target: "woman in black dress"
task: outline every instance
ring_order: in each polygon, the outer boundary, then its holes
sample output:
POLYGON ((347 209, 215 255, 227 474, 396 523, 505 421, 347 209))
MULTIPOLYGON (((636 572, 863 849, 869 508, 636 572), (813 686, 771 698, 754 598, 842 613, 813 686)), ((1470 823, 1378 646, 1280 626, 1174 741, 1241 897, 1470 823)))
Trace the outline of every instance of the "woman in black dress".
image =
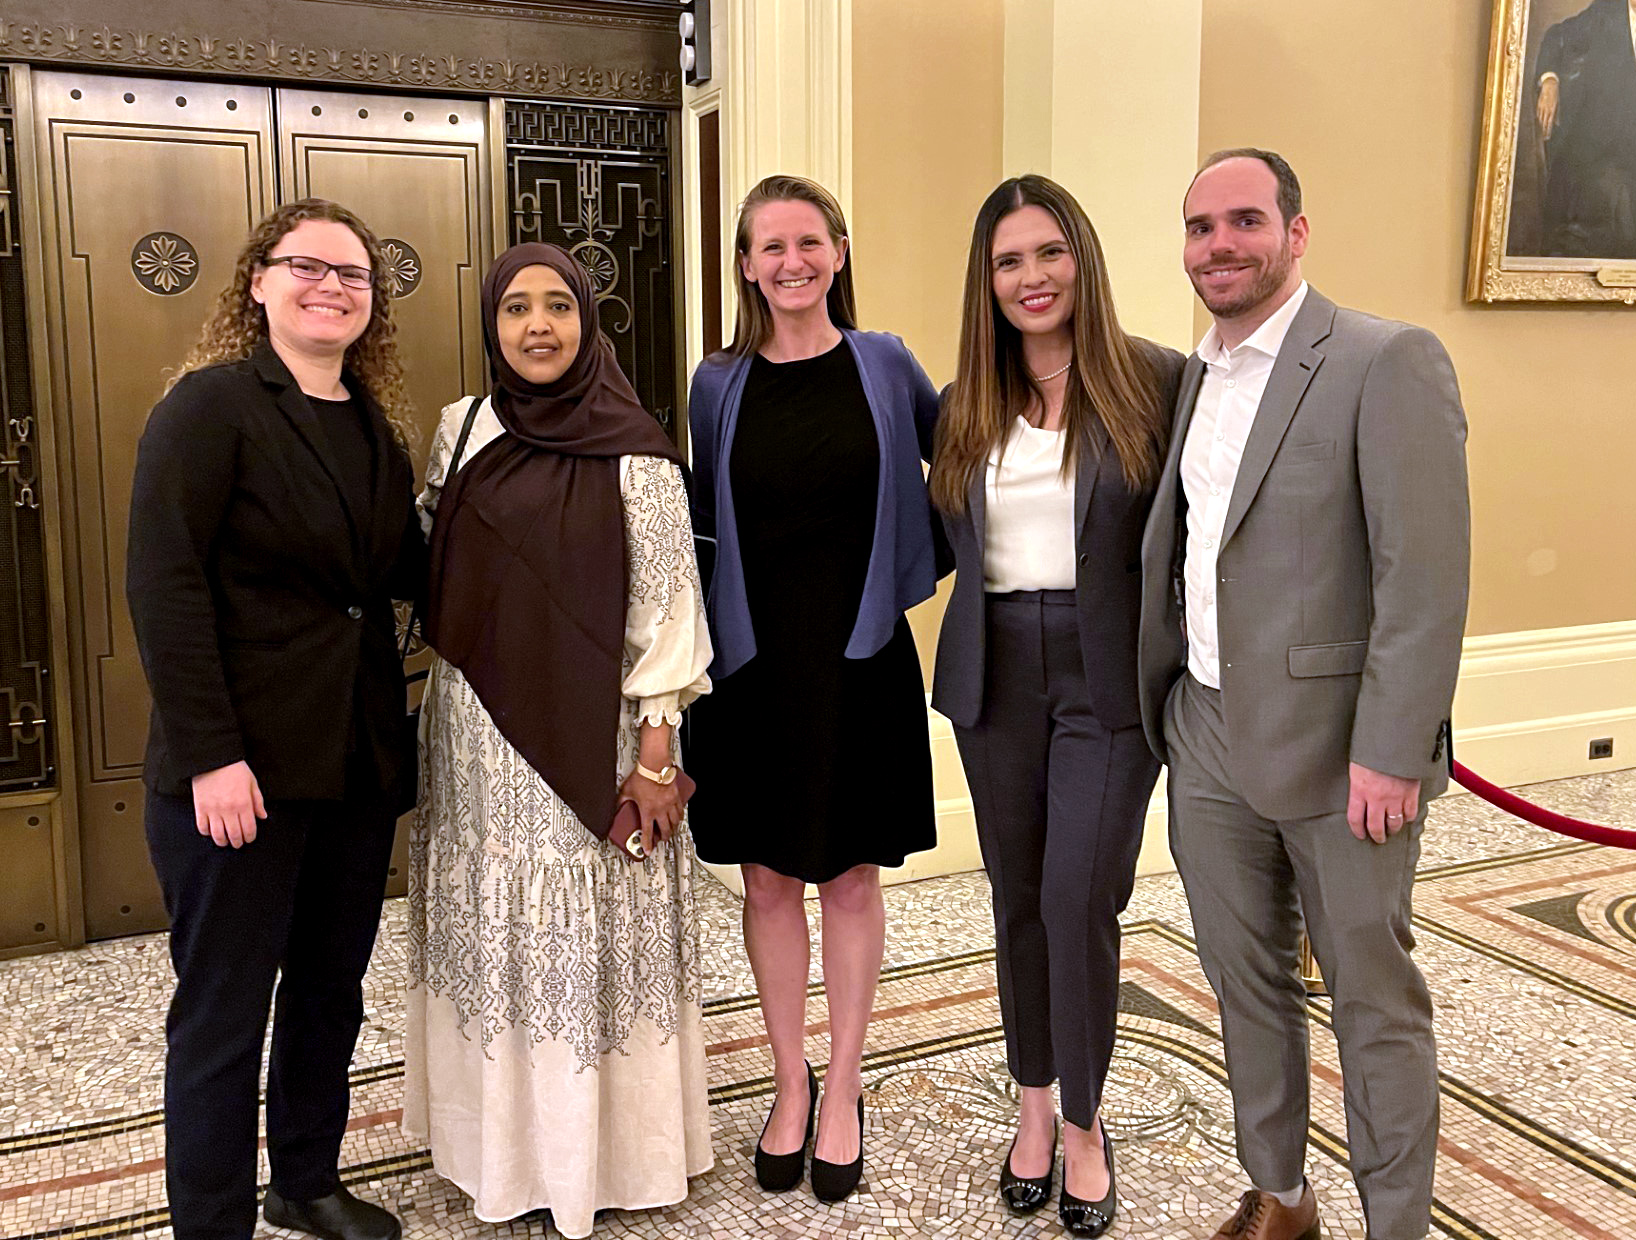
POLYGON ((734 345, 698 368, 690 398, 698 532, 719 542, 708 602, 714 651, 713 695, 694 707, 689 760, 701 790, 693 800, 694 836, 701 858, 743 868, 745 939, 773 1052, 777 1095, 755 1155, 759 1182, 779 1192, 799 1183, 817 1099, 817 1083, 803 1057, 809 943, 802 897, 805 883, 817 884, 822 909, 824 978, 832 1031, 826 1093, 813 1152, 812 1191, 823 1200, 840 1200, 855 1188, 862 1166, 861 1057, 885 940, 879 870, 935 843, 930 754, 921 673, 904 611, 936 588, 931 517, 921 471, 936 416, 936 392, 899 338, 856 331, 845 219, 829 192, 802 178, 773 177, 754 188, 741 209, 737 235, 739 315, 734 345))

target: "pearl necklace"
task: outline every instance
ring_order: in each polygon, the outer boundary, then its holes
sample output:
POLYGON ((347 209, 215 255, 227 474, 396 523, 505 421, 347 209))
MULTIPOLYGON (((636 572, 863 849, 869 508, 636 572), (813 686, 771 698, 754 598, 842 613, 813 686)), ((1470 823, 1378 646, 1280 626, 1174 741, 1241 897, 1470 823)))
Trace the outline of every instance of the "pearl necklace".
POLYGON ((1037 383, 1043 383, 1048 382, 1062 375, 1068 371, 1073 363, 1071 358, 1070 362, 1050 374, 1044 376, 1030 375, 1037 383))

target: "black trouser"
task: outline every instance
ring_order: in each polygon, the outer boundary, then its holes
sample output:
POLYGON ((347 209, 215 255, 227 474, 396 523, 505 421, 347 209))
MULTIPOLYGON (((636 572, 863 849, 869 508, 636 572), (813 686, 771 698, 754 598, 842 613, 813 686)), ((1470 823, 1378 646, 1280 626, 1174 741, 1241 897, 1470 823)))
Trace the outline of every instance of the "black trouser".
POLYGON ((994 903, 999 993, 1011 1075, 1023 1086, 1047 1086, 1060 1078, 1061 1112, 1069 1122, 1088 1129, 1098 1109, 1115 1039, 1120 945, 1118 916, 1130 898, 1147 805, 1159 770, 1139 726, 1109 731, 1091 713, 1073 591, 1041 591, 989 595, 984 712, 976 726, 956 729, 994 903))
POLYGON ((192 799, 148 793, 145 818, 149 847, 171 921, 170 951, 178 982, 168 1014, 165 1091, 167 1192, 177 1240, 249 1240, 255 1228, 259 1073, 270 1002, 278 979, 267 1093, 267 1129, 273 1187, 288 1200, 307 1201, 332 1193, 349 1104, 348 1072, 363 1013, 362 983, 379 922, 396 820, 373 780, 355 780, 345 801, 272 801, 254 842, 238 850, 219 846, 196 830, 192 799))

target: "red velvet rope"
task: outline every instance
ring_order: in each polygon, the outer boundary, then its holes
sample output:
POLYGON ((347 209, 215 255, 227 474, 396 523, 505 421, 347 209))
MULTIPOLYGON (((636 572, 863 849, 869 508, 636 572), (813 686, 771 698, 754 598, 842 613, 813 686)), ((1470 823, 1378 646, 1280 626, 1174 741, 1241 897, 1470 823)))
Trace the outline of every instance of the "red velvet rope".
POLYGON ((1620 829, 1586 822, 1537 806, 1475 774, 1459 762, 1450 760, 1450 768, 1454 780, 1469 791, 1506 812, 1544 829, 1586 842, 1627 849, 1636 849, 1636 831, 1620 829))

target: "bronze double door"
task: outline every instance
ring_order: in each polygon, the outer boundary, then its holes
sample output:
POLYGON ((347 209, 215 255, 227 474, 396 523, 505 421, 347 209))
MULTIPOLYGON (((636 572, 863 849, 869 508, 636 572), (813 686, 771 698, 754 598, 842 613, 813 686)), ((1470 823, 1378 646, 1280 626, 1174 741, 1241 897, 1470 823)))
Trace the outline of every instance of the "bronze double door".
POLYGON ((360 214, 383 240, 408 388, 423 431, 416 457, 424 453, 441 406, 485 386, 477 307, 480 276, 493 251, 488 103, 282 89, 261 86, 35 72, 32 87, 47 344, 70 664, 74 774, 86 932, 93 939, 162 928, 166 920, 145 851, 141 770, 150 704, 125 602, 124 556, 135 449, 147 414, 198 334, 251 226, 278 203, 309 196, 334 199, 360 214))

